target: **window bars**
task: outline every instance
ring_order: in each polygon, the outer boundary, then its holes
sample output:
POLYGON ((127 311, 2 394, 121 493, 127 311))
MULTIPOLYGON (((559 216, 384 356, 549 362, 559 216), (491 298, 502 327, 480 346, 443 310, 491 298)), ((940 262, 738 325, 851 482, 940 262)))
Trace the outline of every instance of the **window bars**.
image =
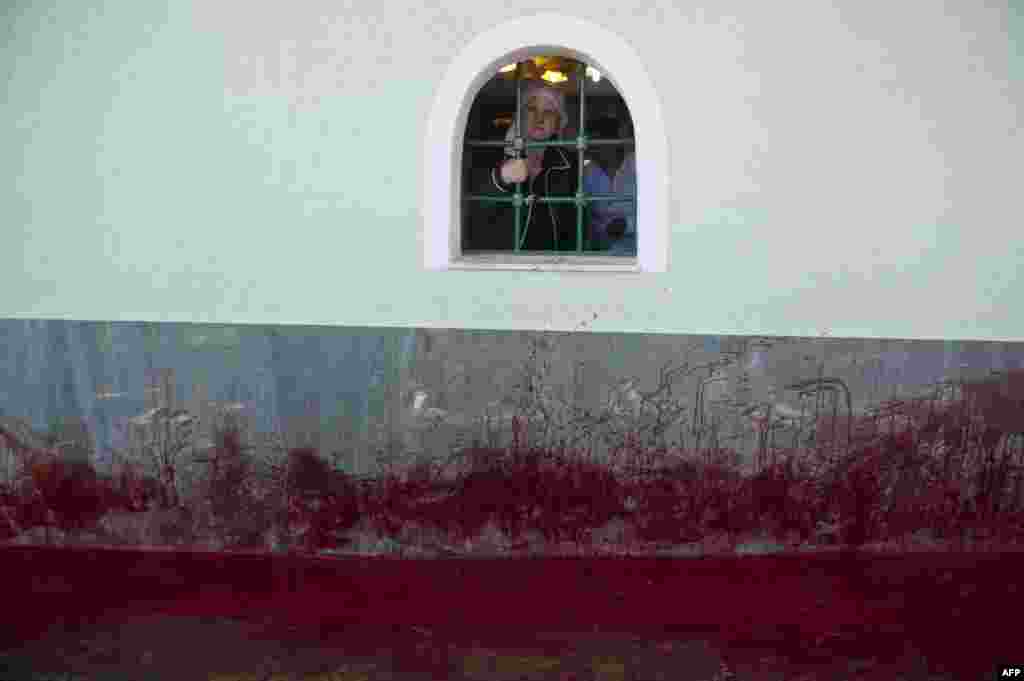
MULTIPOLYGON (((522 206, 531 203, 574 203, 576 207, 576 247, 574 253, 583 254, 583 219, 584 207, 593 201, 615 201, 631 203, 635 223, 636 195, 624 196, 617 194, 587 194, 583 191, 584 153, 589 146, 623 146, 634 142, 634 138, 598 139, 587 138, 585 127, 585 114, 586 64, 577 62, 576 70, 579 87, 579 128, 576 139, 538 142, 526 141, 523 136, 522 65, 520 61, 515 68, 516 88, 516 113, 513 123, 515 129, 512 144, 514 158, 519 158, 525 149, 555 147, 575 147, 578 155, 577 191, 575 196, 549 197, 523 196, 522 182, 516 184, 516 191, 511 197, 486 194, 467 194, 463 200, 496 203, 512 203, 514 210, 514 252, 521 252, 522 206)), ((509 141, 466 140, 465 145, 471 148, 509 147, 509 141)))

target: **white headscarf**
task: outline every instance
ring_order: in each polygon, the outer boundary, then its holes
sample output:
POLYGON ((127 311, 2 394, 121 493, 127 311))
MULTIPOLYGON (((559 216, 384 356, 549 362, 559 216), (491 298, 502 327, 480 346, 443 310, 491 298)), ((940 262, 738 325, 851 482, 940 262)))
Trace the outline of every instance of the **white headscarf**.
MULTIPOLYGON (((545 99, 559 111, 560 121, 556 129, 556 135, 562 135, 568 126, 569 120, 565 103, 565 96, 562 91, 548 85, 541 81, 529 80, 524 88, 522 101, 526 103, 532 96, 536 95, 545 99)), ((505 138, 507 142, 512 142, 515 136, 517 116, 517 112, 512 124, 509 128, 505 138)), ((505 156, 514 156, 514 148, 511 146, 505 146, 505 156)))

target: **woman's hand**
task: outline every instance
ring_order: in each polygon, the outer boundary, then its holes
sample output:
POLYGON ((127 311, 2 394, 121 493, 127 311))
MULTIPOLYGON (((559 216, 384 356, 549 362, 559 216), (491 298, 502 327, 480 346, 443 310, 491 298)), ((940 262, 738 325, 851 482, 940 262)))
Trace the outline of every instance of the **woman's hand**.
POLYGON ((504 183, 509 184, 519 183, 525 181, 528 172, 526 159, 511 159, 504 162, 501 167, 501 178, 504 183))

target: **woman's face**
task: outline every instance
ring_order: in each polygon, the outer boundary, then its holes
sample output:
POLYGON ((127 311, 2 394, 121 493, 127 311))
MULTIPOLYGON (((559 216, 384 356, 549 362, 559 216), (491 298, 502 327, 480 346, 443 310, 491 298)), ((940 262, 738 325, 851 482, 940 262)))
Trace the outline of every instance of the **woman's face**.
POLYGON ((532 94, 527 101, 527 136, 534 141, 546 140, 554 134, 558 127, 560 116, 558 109, 544 97, 532 94))

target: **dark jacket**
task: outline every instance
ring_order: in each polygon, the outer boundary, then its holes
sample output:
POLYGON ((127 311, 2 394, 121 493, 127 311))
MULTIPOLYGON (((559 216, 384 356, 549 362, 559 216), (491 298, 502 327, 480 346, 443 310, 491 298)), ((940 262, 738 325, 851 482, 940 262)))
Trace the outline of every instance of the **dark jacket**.
MULTIPOLYGON (((522 205, 520 233, 523 251, 556 251, 555 237, 557 236, 557 250, 572 251, 576 249, 576 206, 572 203, 535 203, 522 205)), ((464 203, 463 247, 465 251, 489 250, 512 251, 514 242, 514 204, 468 201, 464 203)), ((576 194, 578 183, 578 153, 559 147, 547 147, 545 151, 540 174, 523 182, 522 189, 524 198, 531 193, 540 196, 572 197, 576 194)), ((477 169, 468 185, 473 193, 511 197, 515 193, 516 185, 501 182, 500 166, 509 158, 499 149, 496 154, 479 153, 480 160, 472 163, 477 169)))

